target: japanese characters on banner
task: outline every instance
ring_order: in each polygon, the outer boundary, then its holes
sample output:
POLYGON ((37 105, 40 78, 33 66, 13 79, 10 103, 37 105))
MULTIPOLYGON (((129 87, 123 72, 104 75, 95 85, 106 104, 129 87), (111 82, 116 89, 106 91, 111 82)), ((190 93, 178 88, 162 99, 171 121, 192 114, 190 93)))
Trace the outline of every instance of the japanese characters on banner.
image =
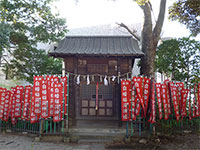
POLYGON ((157 100, 158 105, 159 117, 160 121, 162 118, 162 106, 161 93, 161 83, 157 83, 155 84, 156 86, 157 100))
POLYGON ((15 124, 19 118, 25 120, 30 120, 31 123, 35 123, 39 121, 41 119, 46 119, 52 117, 54 122, 57 122, 63 120, 65 115, 67 115, 67 99, 68 83, 67 76, 63 77, 51 76, 35 76, 34 78, 34 82, 33 87, 30 85, 23 87, 24 86, 19 86, 13 87, 9 90, 0 87, 0 119, 7 122, 10 117, 11 119, 12 124, 15 124))
POLYGON ((164 112, 164 119, 167 120, 168 120, 170 112, 169 111, 169 107, 168 109, 170 101, 168 99, 167 93, 168 95, 167 91, 167 87, 166 84, 161 84, 161 95, 163 104, 164 112))
POLYGON ((164 81, 164 83, 156 83, 152 80, 148 78, 144 77, 134 77, 131 79, 121 80, 121 103, 122 121, 131 121, 136 120, 137 116, 143 117, 148 119, 150 123, 156 123, 156 118, 160 120, 165 119, 163 120, 167 120, 174 117, 169 117, 174 115, 177 121, 181 120, 185 117, 189 116, 189 119, 195 118, 200 116, 200 83, 196 84, 191 88, 185 88, 184 83, 180 82, 171 82, 168 80, 164 81))
POLYGON ((143 89, 144 93, 144 102, 145 108, 144 117, 146 117, 148 106, 149 100, 150 90, 150 86, 151 80, 147 78, 144 78, 144 91, 143 89))
POLYGON ((6 89, 5 88, 1 88, 0 91, 0 99, 1 97, 0 106, 0 119, 3 119, 4 109, 5 100, 6 98, 5 99, 6 95, 6 89))
POLYGON ((41 88, 41 118, 45 118, 44 119, 48 118, 49 114, 48 116, 48 87, 47 89, 48 86, 47 79, 45 79, 42 81, 41 88))
POLYGON ((180 119, 179 108, 178 93, 178 90, 176 86, 172 83, 170 83, 171 94, 173 105, 176 118, 177 121, 180 119))
POLYGON ((63 87, 62 83, 55 83, 54 86, 54 105, 53 116, 53 120, 54 122, 58 122, 62 120, 62 119, 63 114, 62 116, 63 112, 64 114, 62 105, 63 103, 63 95, 62 93, 63 87))
POLYGON ((121 96, 122 100, 121 105, 122 121, 128 121, 130 118, 130 105, 131 93, 131 89, 130 91, 131 87, 131 81, 129 80, 123 80, 121 83, 121 96))
POLYGON ((155 83, 156 82, 152 81, 152 85, 150 99, 150 105, 151 103, 150 111, 150 115, 149 122, 151 123, 155 123, 156 121, 155 122, 156 118, 156 109, 155 102, 156 104, 155 99, 155 83))
POLYGON ((22 118, 26 120, 29 120, 29 110, 31 98, 31 93, 32 87, 29 85, 25 87, 24 98, 23 113, 23 117, 22 118))
POLYGON ((197 91, 197 95, 198 107, 199 113, 200 111, 200 83, 198 83, 197 91))

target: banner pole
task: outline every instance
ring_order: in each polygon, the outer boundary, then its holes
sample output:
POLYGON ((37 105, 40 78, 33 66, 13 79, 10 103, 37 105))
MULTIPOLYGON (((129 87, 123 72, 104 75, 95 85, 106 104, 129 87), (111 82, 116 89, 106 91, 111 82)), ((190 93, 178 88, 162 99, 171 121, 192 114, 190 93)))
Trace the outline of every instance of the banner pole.
POLYGON ((67 79, 67 105, 66 103, 67 107, 66 122, 66 130, 68 133, 69 127, 69 119, 68 121, 69 117, 69 74, 68 72, 67 79))
MULTIPOLYGON (((64 121, 65 113, 64 115, 65 109, 65 81, 63 80, 64 81, 63 84, 63 114, 62 119, 63 117, 62 124, 62 133, 64 133, 64 121)), ((64 77, 64 76, 63 75, 63 77, 64 77)))
MULTIPOLYGON (((133 136, 133 116, 132 116, 132 101, 133 99, 132 99, 132 94, 133 94, 133 92, 132 89, 134 89, 132 87, 133 86, 133 83, 132 83, 132 78, 131 78, 131 85, 132 85, 130 91, 131 91, 131 112, 130 112, 131 113, 131 136, 133 136)), ((132 77, 132 76, 131 76, 132 77)))

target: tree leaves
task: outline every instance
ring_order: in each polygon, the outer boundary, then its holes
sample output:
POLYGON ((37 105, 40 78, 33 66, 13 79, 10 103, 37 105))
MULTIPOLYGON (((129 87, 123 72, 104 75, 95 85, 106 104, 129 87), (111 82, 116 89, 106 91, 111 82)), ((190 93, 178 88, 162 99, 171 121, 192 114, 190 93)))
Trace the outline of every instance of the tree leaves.
POLYGON ((193 40, 189 38, 180 38, 178 39, 173 39, 165 41, 158 47, 158 49, 156 53, 156 68, 158 72, 172 74, 173 79, 178 81, 193 82, 196 80, 200 80, 200 42, 193 40))
POLYGON ((199 0, 179 0, 173 4, 169 9, 169 18, 172 20, 176 20, 183 24, 185 24, 187 28, 191 31, 192 35, 195 36, 200 33, 200 4, 199 0))
POLYGON ((45 51, 37 48, 37 43, 46 43, 50 44, 58 41, 64 37, 67 31, 66 24, 65 26, 66 20, 59 18, 59 14, 52 14, 51 9, 51 3, 54 0, 13 0, 1 0, 0 5, 0 26, 0 55, 2 51, 6 51, 10 52, 11 58, 10 64, 6 65, 4 70, 8 73, 8 70, 11 77, 15 77, 19 79, 25 79, 31 81, 33 75, 39 74, 56 73, 61 73, 57 67, 61 65, 61 61, 56 60, 49 58, 45 51))

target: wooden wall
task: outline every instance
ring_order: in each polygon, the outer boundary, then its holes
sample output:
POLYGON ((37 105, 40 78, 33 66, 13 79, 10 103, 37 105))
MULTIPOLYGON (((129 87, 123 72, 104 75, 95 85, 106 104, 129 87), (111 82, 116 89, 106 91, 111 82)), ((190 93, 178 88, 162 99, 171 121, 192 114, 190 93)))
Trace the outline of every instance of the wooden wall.
MULTIPOLYGON (((119 57, 85 57, 81 56, 83 57, 68 57, 64 58, 65 63, 66 71, 71 73, 84 75, 91 74, 89 75, 96 74, 106 75, 110 76, 113 75, 117 76, 120 72, 120 74, 124 74, 128 72, 131 72, 132 68, 132 66, 133 58, 119 57)), ((76 84, 75 75, 70 75, 69 82, 69 126, 76 126, 76 122, 80 112, 76 108, 80 106, 79 100, 80 98, 80 86, 76 84)), ((120 84, 117 83, 117 78, 112 84, 116 85, 115 86, 114 91, 115 89, 114 93, 116 93, 115 98, 116 103, 117 101, 116 108, 116 113, 119 123, 120 121, 120 84)), ((99 76, 95 76, 94 79, 95 83, 97 80, 99 83, 100 79, 99 76)), ((85 82, 82 76, 81 80, 81 84, 85 82)))

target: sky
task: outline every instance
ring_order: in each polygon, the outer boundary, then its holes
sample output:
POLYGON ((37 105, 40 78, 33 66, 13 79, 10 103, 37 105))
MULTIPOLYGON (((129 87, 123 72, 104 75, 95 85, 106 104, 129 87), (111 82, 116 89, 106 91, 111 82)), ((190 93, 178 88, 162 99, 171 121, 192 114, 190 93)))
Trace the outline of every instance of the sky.
MULTIPOLYGON (((56 10, 60 13, 61 17, 65 18, 67 23, 68 29, 72 29, 92 26, 105 25, 110 24, 116 27, 116 23, 120 23, 123 22, 123 23, 128 25, 135 24, 141 24, 142 26, 143 20, 143 12, 133 0, 114 0, 116 1, 110 0, 77 0, 63 0, 59 0, 53 4, 56 6, 56 10)), ((162 37, 181 37, 188 36, 190 35, 189 30, 186 29, 185 25, 181 25, 181 24, 175 21, 169 21, 168 16, 168 12, 166 12, 166 14, 162 33, 162 37)), ((159 9, 160 0, 151 0, 151 1, 153 8, 154 15, 153 16, 154 23, 156 21, 159 9)), ((167 0, 167 8, 175 1, 173 0, 167 0)), ((200 36, 196 38, 200 40, 200 36)))

